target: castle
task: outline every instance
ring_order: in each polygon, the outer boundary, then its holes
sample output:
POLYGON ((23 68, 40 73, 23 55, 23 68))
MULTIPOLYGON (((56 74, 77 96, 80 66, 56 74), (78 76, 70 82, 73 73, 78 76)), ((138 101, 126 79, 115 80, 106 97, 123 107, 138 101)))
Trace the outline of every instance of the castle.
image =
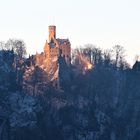
POLYGON ((52 67, 52 63, 57 60, 58 60, 59 55, 65 59, 67 65, 70 65, 71 63, 71 45, 68 39, 62 39, 56 38, 56 26, 49 26, 49 43, 46 39, 46 42, 44 48, 44 52, 40 54, 36 54, 35 62, 37 65, 41 65, 44 64, 45 68, 46 66, 48 70, 49 69, 52 67))
POLYGON ((49 41, 46 40, 46 42, 44 48, 44 52, 40 54, 36 54, 35 57, 35 64, 37 65, 47 72, 49 81, 53 81, 58 75, 59 69, 58 70, 59 64, 59 58, 63 58, 63 59, 68 67, 71 63, 71 45, 68 39, 62 39, 56 38, 56 26, 53 25, 48 27, 49 29, 49 41))
POLYGON ((52 25, 48 27, 49 31, 49 38, 48 42, 47 39, 44 48, 44 52, 32 56, 27 60, 28 66, 28 67, 25 72, 24 77, 24 85, 30 85, 29 82, 30 84, 33 80, 32 77, 35 77, 40 85, 40 83, 48 83, 52 82, 56 87, 61 87, 59 86, 64 85, 69 82, 70 77, 69 70, 70 72, 71 60, 71 45, 69 39, 64 39, 56 38, 56 26, 52 25))

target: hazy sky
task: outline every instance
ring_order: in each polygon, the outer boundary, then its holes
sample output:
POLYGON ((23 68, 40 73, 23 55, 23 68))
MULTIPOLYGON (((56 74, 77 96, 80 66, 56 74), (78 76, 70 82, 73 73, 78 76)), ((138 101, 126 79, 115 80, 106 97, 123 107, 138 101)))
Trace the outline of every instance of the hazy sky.
POLYGON ((24 40, 27 46, 28 53, 35 53, 36 51, 40 52, 43 51, 44 44, 46 39, 48 39, 48 25, 53 24, 57 25, 57 37, 62 38, 69 38, 73 47, 86 44, 91 43, 100 47, 104 49, 109 48, 117 44, 121 45, 125 48, 128 62, 132 63, 136 54, 140 55, 140 0, 0 0, 0 40, 6 41, 10 38, 15 38, 24 40))

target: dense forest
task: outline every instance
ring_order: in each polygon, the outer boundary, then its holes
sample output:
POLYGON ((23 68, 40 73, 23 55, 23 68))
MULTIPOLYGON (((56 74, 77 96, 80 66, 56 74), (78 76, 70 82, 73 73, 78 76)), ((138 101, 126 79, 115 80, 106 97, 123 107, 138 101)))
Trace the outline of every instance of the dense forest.
POLYGON ((45 74, 36 67, 34 68, 34 72, 31 78, 33 90, 29 91, 23 88, 25 69, 25 63, 28 59, 26 53, 26 46, 23 40, 19 40, 9 39, 6 43, 2 42, 0 44, 0 140, 140 140, 140 90, 140 71, 134 68, 131 68, 125 59, 125 51, 123 47, 119 45, 116 45, 112 48, 108 50, 104 50, 91 44, 81 46, 72 50, 71 59, 71 66, 68 73, 64 70, 64 76, 70 75, 70 80, 63 83, 62 88, 57 89, 50 83, 40 92, 41 87, 35 86, 42 81, 37 80, 45 74), (85 68, 87 61, 90 66, 85 68))

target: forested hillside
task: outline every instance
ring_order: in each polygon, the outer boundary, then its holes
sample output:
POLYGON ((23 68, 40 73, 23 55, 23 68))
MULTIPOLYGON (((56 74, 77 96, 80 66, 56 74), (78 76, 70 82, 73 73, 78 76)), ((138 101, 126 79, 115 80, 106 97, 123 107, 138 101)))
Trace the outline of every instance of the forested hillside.
POLYGON ((9 44, 7 43, 3 44, 3 47, 0 52, 0 140, 140 140, 140 90, 140 72, 130 68, 124 57, 124 51, 123 47, 116 45, 112 50, 103 50, 90 44, 73 50, 72 53, 72 64, 68 74, 65 68, 61 71, 64 77, 70 74, 71 79, 64 83, 63 83, 62 87, 56 88, 50 83, 46 85, 39 80, 45 73, 37 67, 32 66, 32 69, 26 66, 28 58, 23 57, 26 53, 25 49, 24 42, 20 41, 21 42, 11 40, 9 44), (33 73, 37 73, 37 75, 31 74, 32 81, 25 86, 32 86, 31 90, 24 90, 23 86, 25 73, 28 68, 33 73), (89 67, 86 65, 88 64, 92 65, 89 67), (17 51, 19 47, 21 51, 17 51))

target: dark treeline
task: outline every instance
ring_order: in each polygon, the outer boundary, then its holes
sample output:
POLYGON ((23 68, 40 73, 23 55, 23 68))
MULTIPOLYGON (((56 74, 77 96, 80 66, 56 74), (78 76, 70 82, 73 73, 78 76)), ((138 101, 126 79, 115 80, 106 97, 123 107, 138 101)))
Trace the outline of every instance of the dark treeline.
MULTIPOLYGON (((33 96, 28 93, 22 92, 22 77, 24 73, 23 65, 17 63, 15 67, 18 67, 18 71, 14 70, 12 62, 8 61, 12 59, 6 59, 9 53, 13 50, 13 54, 19 59, 24 59, 25 53, 18 54, 21 51, 17 51, 19 46, 25 48, 21 40, 20 45, 14 45, 19 41, 11 40, 16 43, 8 48, 5 42, 0 52, 0 131, 0 140, 140 140, 140 101, 140 89, 139 85, 140 81, 140 72, 130 68, 129 64, 125 61, 125 52, 123 47, 119 45, 114 46, 111 50, 103 50, 90 44, 72 50, 71 81, 65 85, 64 90, 58 90, 48 84, 49 87, 42 95, 38 94, 33 96), (84 69, 85 61, 87 61, 93 65, 92 69, 86 70, 84 69), (80 60, 84 59, 84 63, 80 60), (19 88, 12 88, 16 86, 19 88)), ((41 81, 36 79, 42 74, 39 72, 39 76, 34 76, 33 81, 41 83, 41 81)), ((37 68, 34 72, 38 75, 37 68)), ((34 87, 36 87, 33 83, 34 87)))

